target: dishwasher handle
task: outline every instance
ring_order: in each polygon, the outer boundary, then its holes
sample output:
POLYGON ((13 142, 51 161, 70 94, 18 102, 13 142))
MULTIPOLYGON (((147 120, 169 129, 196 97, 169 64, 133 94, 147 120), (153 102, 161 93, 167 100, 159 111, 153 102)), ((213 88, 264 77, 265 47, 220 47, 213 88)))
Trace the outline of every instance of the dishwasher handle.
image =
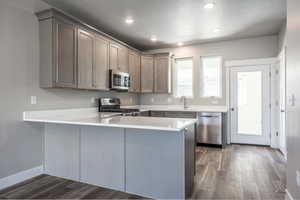
POLYGON ((198 117, 202 118, 219 118, 220 116, 206 115, 202 115, 198 117))

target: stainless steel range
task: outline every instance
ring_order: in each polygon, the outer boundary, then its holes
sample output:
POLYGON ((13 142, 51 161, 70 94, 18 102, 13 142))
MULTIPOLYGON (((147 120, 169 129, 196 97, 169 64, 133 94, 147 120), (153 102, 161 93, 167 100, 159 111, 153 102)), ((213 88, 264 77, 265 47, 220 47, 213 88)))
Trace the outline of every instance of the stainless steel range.
POLYGON ((138 116, 140 112, 140 110, 138 109, 125 109, 121 108, 121 102, 119 98, 100 98, 99 101, 99 112, 108 112, 121 113, 121 115, 126 116, 138 116))

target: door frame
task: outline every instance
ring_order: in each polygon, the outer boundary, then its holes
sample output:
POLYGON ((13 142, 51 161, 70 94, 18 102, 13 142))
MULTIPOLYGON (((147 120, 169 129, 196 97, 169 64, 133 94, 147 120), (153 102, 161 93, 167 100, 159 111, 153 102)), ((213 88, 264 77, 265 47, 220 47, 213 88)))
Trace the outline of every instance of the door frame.
POLYGON ((287 98, 286 93, 287 95, 286 88, 286 64, 287 66, 286 57, 286 47, 283 47, 281 51, 280 51, 278 55, 278 59, 277 63, 279 64, 278 72, 279 78, 279 101, 279 114, 278 118, 279 122, 278 133, 279 131, 278 143, 278 147, 279 149, 283 154, 286 160, 287 158, 287 142, 286 144, 287 139, 286 134, 287 134, 286 123, 286 118, 287 98), (283 108, 280 106, 282 106, 281 102, 282 98, 281 89, 281 85, 282 75, 284 75, 284 95, 285 107, 283 108), (282 110, 284 109, 284 124, 285 124, 283 128, 285 133, 283 135, 282 130, 282 120, 282 110), (282 66, 284 69, 284 74, 282 74, 282 66), (282 147, 282 145, 283 141, 284 143, 282 147), (281 65, 283 62, 283 66, 281 65))
MULTIPOLYGON (((231 111, 229 110, 230 106, 230 100, 231 102, 230 94, 231 90, 230 85, 230 74, 231 68, 236 67, 244 67, 256 65, 270 65, 271 79, 272 81, 274 74, 273 70, 275 64, 278 59, 277 57, 271 57, 269 58, 248 59, 244 60, 229 60, 225 62, 226 74, 226 105, 228 109, 227 119, 228 123, 227 126, 227 144, 231 144, 231 129, 232 131, 231 122, 231 111)), ((278 140, 276 135, 277 133, 272 128, 271 131, 271 135, 270 146, 274 148, 278 148, 278 140)), ((272 99, 274 95, 273 91, 273 87, 274 87, 271 83, 270 86, 271 94, 270 99, 272 99)), ((271 109, 272 107, 270 114, 271 115, 274 113, 274 105, 272 105, 272 100, 271 103, 271 109)), ((270 125, 268 126, 272 127, 272 126, 275 122, 272 120, 268 120, 270 121, 270 125)))

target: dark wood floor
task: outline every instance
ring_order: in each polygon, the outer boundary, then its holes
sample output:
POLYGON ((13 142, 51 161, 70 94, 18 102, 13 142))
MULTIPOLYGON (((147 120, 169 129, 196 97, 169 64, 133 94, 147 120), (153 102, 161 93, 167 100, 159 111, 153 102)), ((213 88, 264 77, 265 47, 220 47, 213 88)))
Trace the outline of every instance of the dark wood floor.
MULTIPOLYGON (((192 198, 195 199, 243 199, 284 199, 285 193, 284 193, 286 182, 285 172, 286 168, 284 160, 279 152, 266 147, 261 147, 238 145, 233 145, 224 149, 201 147, 197 148, 196 176, 194 192, 192 198)), ((138 199, 142 197, 86 184, 46 175, 42 175, 0 191, 0 199, 138 199)))
POLYGON ((272 200, 279 199, 284 199, 285 195, 286 179, 286 165, 282 155, 278 151, 266 147, 262 147, 239 145, 233 145, 221 150, 210 148, 197 148, 196 184, 194 190, 193 199, 268 199, 272 200))

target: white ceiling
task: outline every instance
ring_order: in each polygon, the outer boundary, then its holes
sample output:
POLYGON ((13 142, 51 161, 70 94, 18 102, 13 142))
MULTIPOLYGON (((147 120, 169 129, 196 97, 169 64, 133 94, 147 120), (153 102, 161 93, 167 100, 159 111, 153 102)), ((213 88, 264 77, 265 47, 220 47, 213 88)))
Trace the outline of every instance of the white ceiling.
POLYGON ((184 42, 184 44, 188 44, 239 38, 251 37, 265 35, 277 34, 286 17, 286 0, 214 0, 216 4, 215 8, 208 10, 203 8, 205 0, 43 0, 53 6, 61 9, 113 36, 141 50, 146 50, 165 47, 171 47, 177 44, 177 42, 184 42), (136 21, 131 25, 125 24, 124 19, 129 16, 136 21), (158 41, 154 43, 150 41, 150 37, 154 35, 157 37, 158 41), (214 33, 214 28, 220 28, 220 33, 214 33))

